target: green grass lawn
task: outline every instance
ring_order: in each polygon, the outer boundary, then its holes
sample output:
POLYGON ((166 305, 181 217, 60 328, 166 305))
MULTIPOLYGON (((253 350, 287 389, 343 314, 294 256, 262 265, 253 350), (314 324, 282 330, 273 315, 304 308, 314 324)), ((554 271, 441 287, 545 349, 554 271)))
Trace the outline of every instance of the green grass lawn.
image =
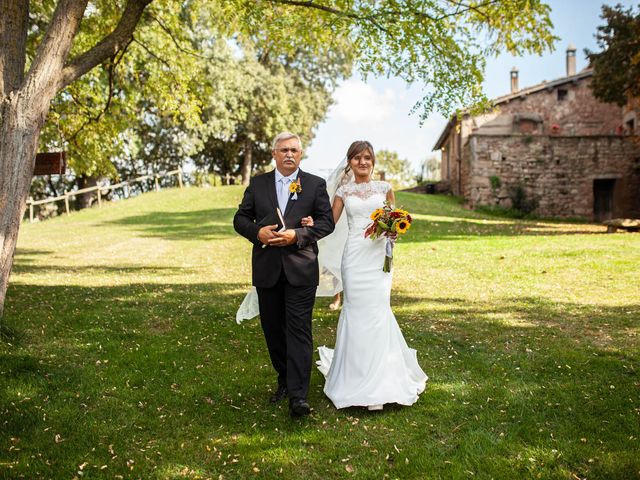
MULTIPOLYGON (((0 478, 219 479, 268 478, 448 479, 455 478, 640 479, 640 234, 603 234, 604 227, 586 224, 504 219, 464 210, 453 198, 400 193, 397 201, 415 215, 414 227, 397 245, 392 302, 400 326, 430 379, 426 390, 414 407, 386 407, 382 413, 355 408, 336 411, 322 393, 323 377, 314 370, 309 399, 315 413, 308 419, 290 420, 285 403, 274 408, 266 402, 275 380, 257 319, 236 326, 233 315, 250 283, 250 244, 232 231, 231 220, 242 193, 241 187, 163 191, 41 223, 22 225, 6 307, 0 353, 0 478)), ((327 309, 329 298, 316 302, 314 333, 316 345, 333 345, 338 314, 327 309)))

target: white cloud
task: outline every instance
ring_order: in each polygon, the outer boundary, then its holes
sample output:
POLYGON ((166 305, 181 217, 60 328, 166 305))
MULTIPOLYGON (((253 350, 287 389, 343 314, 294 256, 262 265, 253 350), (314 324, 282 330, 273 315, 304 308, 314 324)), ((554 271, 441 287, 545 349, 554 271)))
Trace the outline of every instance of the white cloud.
POLYGON ((335 104, 333 105, 329 114, 332 118, 345 121, 350 124, 375 123, 388 119, 392 114, 396 98, 394 91, 388 88, 381 92, 376 91, 373 87, 359 80, 350 79, 340 86, 336 91, 334 95, 335 104))

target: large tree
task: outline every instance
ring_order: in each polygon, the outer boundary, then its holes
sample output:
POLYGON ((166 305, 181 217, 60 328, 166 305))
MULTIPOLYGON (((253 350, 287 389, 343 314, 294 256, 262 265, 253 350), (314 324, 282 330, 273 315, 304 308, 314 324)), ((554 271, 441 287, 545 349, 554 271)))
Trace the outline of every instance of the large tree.
POLYGON ((598 27, 596 35, 597 42, 602 51, 597 53, 586 50, 587 56, 591 65, 594 69, 593 79, 590 85, 596 97, 603 101, 624 106, 632 97, 640 97, 640 10, 634 13, 632 8, 624 9, 620 4, 613 7, 603 5, 601 18, 606 21, 605 25, 598 27))
POLYGON ((376 153, 376 163, 375 170, 378 172, 384 172, 385 180, 392 184, 393 188, 397 190, 409 187, 416 183, 416 175, 410 162, 406 159, 400 158, 398 153, 394 151, 385 150, 381 150, 376 153))
MULTIPOLYGON (((178 5, 194 5, 206 9, 201 13, 232 38, 234 32, 256 35, 292 52, 303 42, 309 49, 319 45, 328 37, 349 38, 359 70, 365 74, 388 74, 425 85, 425 97, 418 107, 424 116, 435 108, 447 114, 457 106, 470 104, 482 99, 481 84, 485 57, 506 49, 509 53, 541 52, 553 44, 548 6, 540 0, 489 0, 481 2, 469 0, 332 0, 227 0, 191 0, 186 2, 152 0, 170 9, 178 5)), ((2 312, 20 223, 27 199, 39 137, 52 101, 57 93, 105 61, 116 61, 118 55, 132 40, 135 28, 151 0, 94 0, 88 9, 88 0, 58 0, 52 13, 46 19, 33 57, 27 57, 27 36, 33 25, 27 0, 0 0, 0 141, 0 316, 2 312), (99 22, 103 17, 118 18, 117 23, 99 22)), ((165 73, 171 75, 173 67, 184 59, 166 58, 165 73)), ((173 104, 178 111, 182 108, 181 90, 176 87, 173 104)), ((175 21, 191 21, 199 13, 195 10, 175 21)), ((54 5, 50 0, 34 4, 54 5)), ((149 55, 155 55, 148 44, 149 55)))
MULTIPOLYGON (((271 162, 271 140, 279 131, 290 130, 299 134, 306 145, 313 137, 313 130, 325 116, 331 101, 331 94, 337 80, 345 77, 350 71, 350 62, 345 60, 344 47, 335 42, 335 48, 325 54, 306 58, 303 52, 281 58, 258 52, 250 44, 244 47, 245 56, 228 70, 233 78, 232 93, 227 92, 225 100, 234 126, 231 131, 208 129, 209 133, 204 140, 203 148, 195 155, 196 164, 223 176, 227 174, 240 175, 242 184, 247 184, 254 167, 260 168, 271 162), (309 74, 309 69, 304 68, 305 62, 317 65, 327 65, 326 72, 318 70, 310 81, 303 77, 309 74)), ((219 119, 207 109, 202 113, 206 125, 219 119)))

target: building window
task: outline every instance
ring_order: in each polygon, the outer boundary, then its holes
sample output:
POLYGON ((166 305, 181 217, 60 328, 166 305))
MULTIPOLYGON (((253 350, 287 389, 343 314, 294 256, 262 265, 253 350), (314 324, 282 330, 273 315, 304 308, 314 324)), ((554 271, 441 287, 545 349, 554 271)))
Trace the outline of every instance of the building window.
POLYGON ((626 122, 626 129, 628 134, 633 135, 635 132, 635 119, 632 118, 626 122))
POLYGON ((568 90, 559 88, 557 91, 557 100, 559 101, 563 101, 567 99, 568 94, 568 90))

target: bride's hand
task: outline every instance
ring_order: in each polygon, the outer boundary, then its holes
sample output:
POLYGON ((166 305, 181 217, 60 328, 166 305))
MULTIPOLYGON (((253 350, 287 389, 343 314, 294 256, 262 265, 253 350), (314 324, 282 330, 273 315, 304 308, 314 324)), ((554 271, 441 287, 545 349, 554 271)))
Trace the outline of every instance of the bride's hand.
POLYGON ((301 220, 301 225, 304 227, 313 227, 314 225, 314 221, 312 217, 310 216, 306 216, 308 217, 303 217, 301 220))

